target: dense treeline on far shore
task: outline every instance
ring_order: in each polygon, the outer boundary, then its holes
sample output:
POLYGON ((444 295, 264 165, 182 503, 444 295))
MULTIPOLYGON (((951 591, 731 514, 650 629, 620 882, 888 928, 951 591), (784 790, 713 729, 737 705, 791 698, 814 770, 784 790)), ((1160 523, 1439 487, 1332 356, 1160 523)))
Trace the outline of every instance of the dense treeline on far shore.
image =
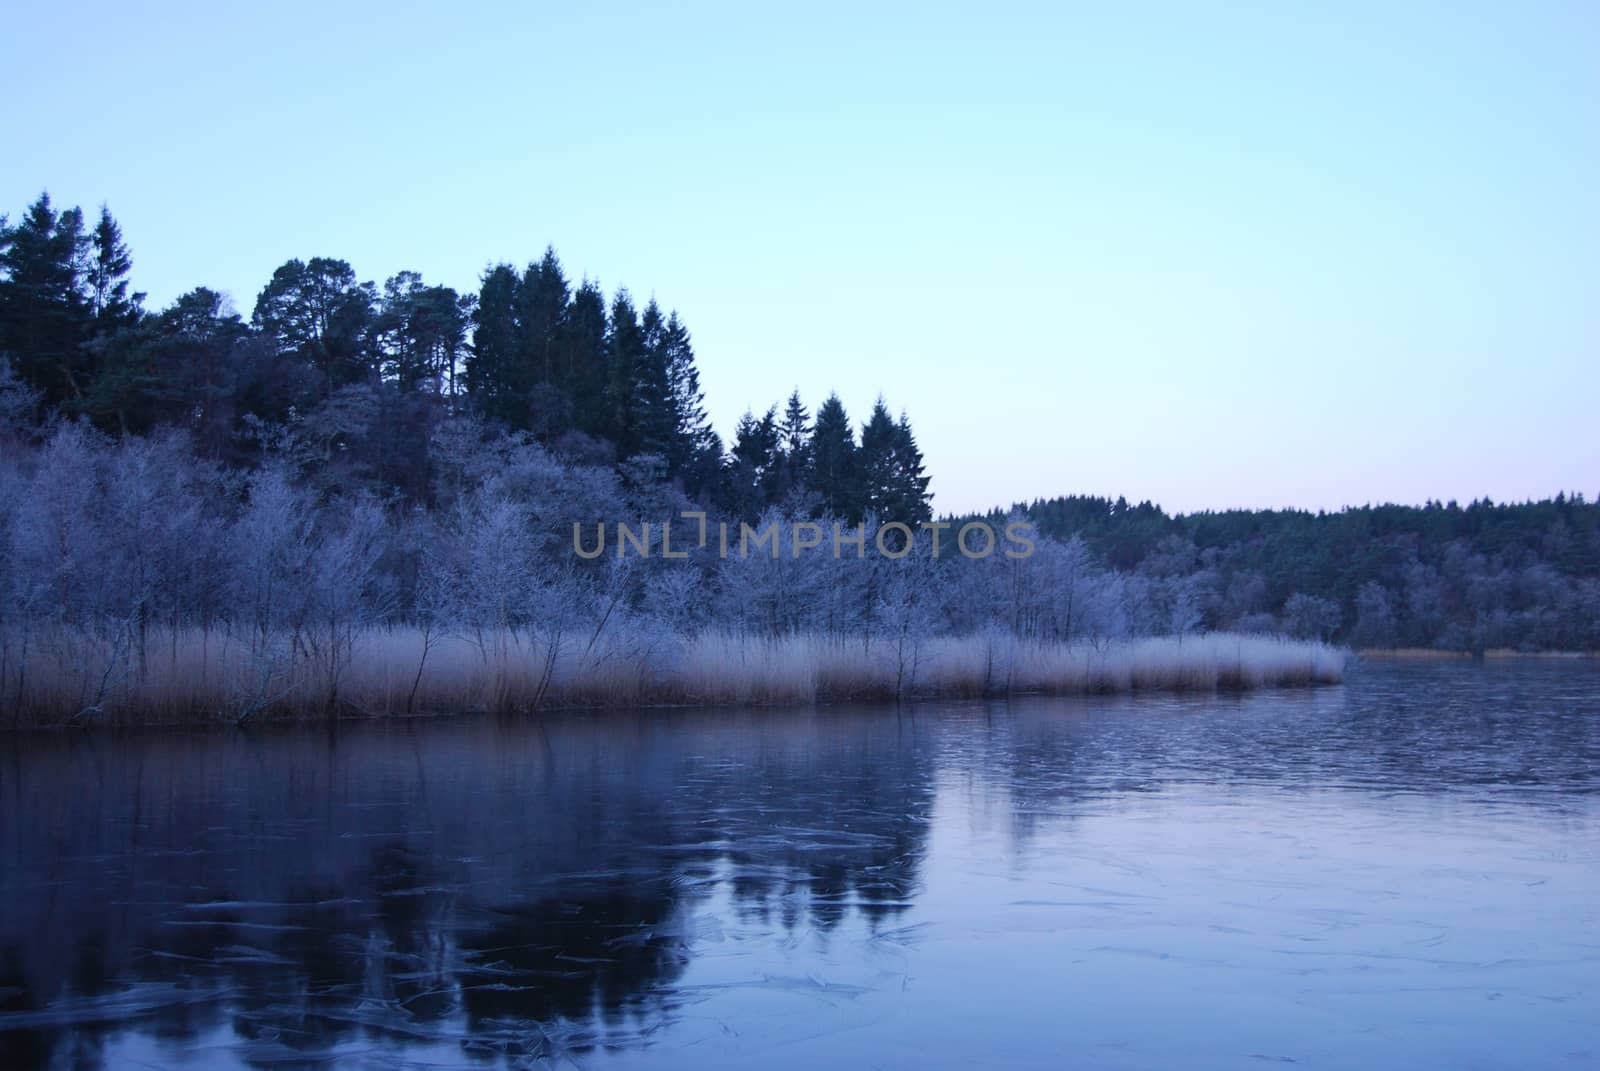
POLYGON ((933 551, 929 482, 909 420, 880 401, 859 426, 832 395, 811 411, 798 393, 761 414, 746 414, 725 445, 707 422, 690 333, 677 313, 566 276, 552 250, 522 269, 496 265, 467 296, 404 271, 377 287, 334 258, 289 261, 271 274, 246 319, 221 293, 198 287, 157 312, 132 288, 133 259, 109 210, 94 222, 43 197, 0 228, 0 707, 14 723, 130 716, 131 697, 160 695, 167 718, 293 710, 412 709, 436 696, 493 708, 611 696, 616 702, 777 693, 792 699, 1044 687, 1197 686, 1332 679, 1325 653, 1266 655, 1259 644, 1179 648, 1193 632, 1288 633, 1301 640, 1450 647, 1594 648, 1600 641, 1597 508, 1576 497, 1523 506, 1167 516, 1153 506, 1088 499, 1044 500, 993 518, 1030 535, 1025 556, 933 551), (660 524, 688 514, 719 526, 778 529, 769 557, 728 556, 703 539, 682 557, 574 554, 574 524, 660 524), (915 532, 915 554, 837 553, 841 528, 874 550, 891 528, 915 532), (698 668, 712 649, 721 664, 747 685, 714 684, 698 668), (1129 654, 1141 637, 1174 637, 1173 657, 1129 654), (799 534, 806 523, 834 536, 817 547, 799 534), (772 689, 777 643, 791 653, 772 689))
POLYGON ((1081 496, 1042 500, 1018 507, 1048 536, 1081 539, 1095 559, 1114 569, 1151 577, 1185 577, 1207 626, 1331 637, 1361 648, 1414 647, 1476 652, 1492 649, 1588 651, 1600 649, 1600 504, 1564 492, 1549 500, 1513 504, 1434 502, 1421 506, 1379 505, 1316 513, 1293 510, 1239 510, 1171 516, 1152 504, 1081 496))

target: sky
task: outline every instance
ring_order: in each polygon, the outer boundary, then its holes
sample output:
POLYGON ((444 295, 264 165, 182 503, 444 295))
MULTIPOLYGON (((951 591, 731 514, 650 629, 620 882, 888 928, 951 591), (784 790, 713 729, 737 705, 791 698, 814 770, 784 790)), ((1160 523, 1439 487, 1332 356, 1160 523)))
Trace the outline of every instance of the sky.
POLYGON ((246 317, 274 268, 291 257, 336 256, 377 282, 402 269, 469 291, 492 262, 525 263, 553 244, 569 272, 679 310, 693 334, 711 416, 725 438, 746 408, 759 412, 797 388, 811 408, 835 390, 858 423, 879 395, 912 418, 943 513, 1062 494, 1120 495, 1185 510, 1541 497, 1600 488, 1600 6, 1592 3, 862 4, 212 3, 21 5, 5 14, 0 209, 15 216, 45 188, 59 205, 111 206, 135 254, 135 283, 156 309, 198 284, 226 291, 246 317))

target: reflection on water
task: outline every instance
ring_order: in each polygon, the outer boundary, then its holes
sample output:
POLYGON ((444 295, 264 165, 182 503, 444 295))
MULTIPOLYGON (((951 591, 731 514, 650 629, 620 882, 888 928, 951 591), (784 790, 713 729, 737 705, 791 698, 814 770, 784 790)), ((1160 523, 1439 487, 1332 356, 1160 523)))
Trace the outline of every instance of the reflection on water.
POLYGON ((1543 664, 1364 666, 1342 688, 1238 697, 1048 700, 812 711, 683 711, 173 734, 14 737, 0 746, 0 1067, 450 1065, 853 1066, 1248 1066, 1259 1060, 1374 1066, 1528 1066, 1558 1060, 1600 1061, 1599 1017, 1600 666, 1543 664))

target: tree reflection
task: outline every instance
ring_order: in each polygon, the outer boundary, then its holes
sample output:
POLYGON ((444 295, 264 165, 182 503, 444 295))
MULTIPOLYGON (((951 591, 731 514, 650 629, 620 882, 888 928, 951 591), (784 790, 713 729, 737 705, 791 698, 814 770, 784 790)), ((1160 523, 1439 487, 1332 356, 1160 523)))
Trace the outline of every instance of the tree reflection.
POLYGON ((695 954, 697 919, 727 901, 742 918, 832 931, 854 914, 870 930, 914 898, 933 792, 928 753, 893 712, 766 712, 757 717, 685 713, 552 718, 541 724, 484 720, 317 731, 282 729, 194 736, 13 740, 0 760, 8 805, 0 825, 0 893, 8 907, 0 931, 0 1067, 102 1067, 107 1040, 128 1029, 176 1044, 227 1044, 238 1061, 263 1067, 337 1055, 343 1047, 445 1040, 468 1056, 549 1056, 636 1041, 672 1019, 684 1000, 677 986, 695 954))

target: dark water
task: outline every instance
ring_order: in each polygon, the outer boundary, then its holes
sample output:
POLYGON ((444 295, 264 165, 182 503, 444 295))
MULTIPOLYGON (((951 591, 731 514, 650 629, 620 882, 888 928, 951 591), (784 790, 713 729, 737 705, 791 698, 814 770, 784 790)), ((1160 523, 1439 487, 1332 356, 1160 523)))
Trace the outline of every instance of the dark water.
POLYGON ((1024 701, 894 708, 564 716, 533 723, 474 720, 217 733, 23 737, 0 741, 0 1067, 473 1067, 1054 1068, 1512 1068, 1600 1066, 1600 665, 1363 665, 1343 687, 1242 697, 1024 701))

